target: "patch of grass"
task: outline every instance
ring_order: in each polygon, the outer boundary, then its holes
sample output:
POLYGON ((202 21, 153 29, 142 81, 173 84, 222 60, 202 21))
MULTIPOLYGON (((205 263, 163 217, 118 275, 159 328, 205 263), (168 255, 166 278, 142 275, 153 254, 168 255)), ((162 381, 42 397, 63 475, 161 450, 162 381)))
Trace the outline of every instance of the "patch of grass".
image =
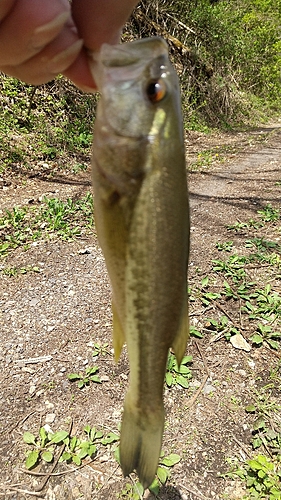
MULTIPOLYGON (((158 498, 157 496, 160 491, 160 489, 166 482, 171 475, 171 470, 173 466, 180 462, 181 458, 178 454, 172 453, 166 456, 162 451, 161 453, 155 479, 149 487, 149 491, 158 498)), ((120 493, 117 494, 117 498, 121 499, 140 500, 143 498, 144 489, 140 482, 133 482, 131 483, 127 483, 120 493)))
POLYGON ((261 453, 252 459, 247 460, 243 466, 228 474, 229 477, 238 477, 245 482, 248 494, 242 498, 245 500, 280 500, 281 496, 281 469, 280 462, 275 459, 271 459, 261 453))
POLYGON ((210 150, 204 150, 199 153, 198 154, 196 160, 189 165, 189 170, 194 171, 205 169, 208 169, 215 162, 220 162, 224 161, 224 157, 220 155, 220 154, 216 149, 212 149, 210 150))
POLYGON ((10 277, 14 277, 21 274, 26 274, 30 272, 39 273, 40 271, 40 269, 36 266, 29 266, 20 268, 16 267, 11 267, 3 268, 2 271, 3 274, 10 277))
POLYGON ((177 361, 175 355, 169 352, 167 363, 167 369, 165 377, 165 381, 168 387, 173 387, 171 386, 179 385, 184 388, 189 388, 189 382, 192 376, 189 366, 192 361, 192 356, 184 356, 180 366, 178 366, 177 361))
POLYGON ((45 238, 49 239, 58 237, 63 240, 72 240, 80 236, 93 226, 93 204, 91 192, 84 197, 75 201, 71 199, 64 201, 57 198, 44 198, 39 206, 15 207, 11 211, 6 210, 4 214, 0 219, 0 255, 4 257, 7 253, 20 246, 27 248, 34 241, 45 238))
POLYGON ((33 163, 40 161, 51 162, 56 160, 56 168, 63 168, 69 161, 70 153, 74 159, 74 171, 84 169, 86 155, 88 164, 89 162, 93 124, 97 99, 97 94, 88 95, 80 91, 70 82, 62 78, 58 78, 50 83, 37 87, 25 84, 11 77, 0 75, 0 105, 2 116, 0 127, 1 155, 0 174, 9 169, 20 168, 22 172, 33 168, 33 163))
POLYGON ((262 209, 257 212, 257 217, 245 222, 241 221, 231 226, 235 231, 238 227, 245 229, 245 235, 235 247, 235 254, 233 241, 221 241, 216 244, 217 249, 231 254, 212 261, 212 268, 210 274, 202 278, 200 286, 196 286, 189 290, 190 302, 194 304, 200 302, 206 309, 212 308, 218 311, 204 323, 202 333, 197 325, 196 329, 201 335, 205 331, 215 332, 216 340, 222 337, 228 340, 234 335, 240 332, 245 339, 244 323, 250 331, 246 336, 255 348, 265 345, 275 350, 280 350, 281 330, 281 304, 280 285, 279 281, 281 277, 281 247, 278 239, 274 242, 273 234, 279 234, 280 224, 280 208, 275 208, 268 204, 262 209), (227 312, 222 316, 220 310, 227 312), (233 312, 235 320, 232 322, 233 312), (223 306, 220 305, 223 300, 223 306))
POLYGON ((101 383, 101 381, 98 375, 97 374, 98 370, 99 370, 97 366, 93 366, 95 367, 89 367, 85 370, 85 374, 79 373, 80 374, 74 373, 72 373, 67 376, 68 380, 72 382, 77 382, 78 388, 81 389, 85 387, 90 385, 90 382, 97 383, 101 383))
POLYGON ((41 462, 52 462, 59 451, 60 446, 64 446, 64 450, 60 457, 59 462, 73 463, 80 467, 84 458, 94 458, 101 447, 111 445, 119 440, 119 436, 112 432, 106 433, 88 425, 84 429, 84 433, 86 437, 71 436, 68 431, 61 430, 54 433, 49 430, 47 426, 40 428, 37 436, 29 432, 25 432, 23 436, 24 442, 28 444, 31 448, 27 453, 25 464, 26 468, 29 470, 36 466, 41 462))

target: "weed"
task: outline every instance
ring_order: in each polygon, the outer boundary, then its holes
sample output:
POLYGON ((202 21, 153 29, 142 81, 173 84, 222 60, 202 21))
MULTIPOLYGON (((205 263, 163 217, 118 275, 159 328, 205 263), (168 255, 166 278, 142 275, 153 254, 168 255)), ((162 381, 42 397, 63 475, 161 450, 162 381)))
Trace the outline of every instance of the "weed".
POLYGON ((274 222, 280 219, 280 213, 279 209, 277 209, 273 208, 271 204, 267 204, 263 209, 258 211, 257 213, 259 214, 260 219, 264 222, 274 222))
POLYGON ((187 365, 191 363, 192 359, 192 356, 185 356, 182 361, 180 366, 178 366, 175 355, 169 352, 167 363, 167 372, 166 370, 165 380, 168 387, 171 387, 175 385, 180 385, 181 387, 188 388, 189 386, 189 381, 192 377, 191 371, 187 365))
MULTIPOLYGON (((161 453, 155 479, 149 487, 150 492, 157 497, 160 490, 161 486, 165 484, 167 480, 170 476, 170 469, 180 461, 181 457, 177 454, 172 453, 165 456, 163 452, 161 453)), ((136 482, 131 484, 127 483, 120 493, 116 497, 120 499, 125 498, 132 500, 138 500, 143 498, 144 489, 140 483, 136 482)))
POLYGON ((90 228, 93 224, 93 211, 92 196, 90 192, 86 196, 76 201, 69 199, 65 202, 56 198, 44 198, 38 207, 15 207, 12 211, 6 210, 4 215, 0 220, 0 234, 1 238, 0 249, 0 255, 5 256, 10 251, 20 246, 27 248, 29 244, 42 238, 59 238, 63 240, 72 240, 80 236, 90 228))
POLYGON ((190 336, 192 336, 196 338, 203 338, 203 334, 196 328, 192 325, 190 325, 190 336))
POLYGON ((256 331, 250 339, 255 345, 260 346, 265 342, 271 347, 274 349, 278 349, 279 345, 279 343, 275 340, 281 340, 281 332, 275 331, 273 330, 272 326, 259 323, 256 331))
POLYGON ((189 167, 190 170, 198 170, 199 168, 204 169, 206 169, 210 167, 214 161, 221 161, 224 159, 220 155, 216 150, 210 149, 212 150, 205 150, 198 153, 196 161, 190 164, 189 167))
POLYGON ((207 318, 206 321, 206 329, 211 331, 212 332, 216 332, 217 335, 220 334, 219 336, 224 336, 226 340, 230 340, 231 336, 238 334, 239 332, 234 326, 230 326, 228 318, 226 316, 222 316, 217 320, 213 318, 207 318))
POLYGON ((225 242, 218 242, 217 241, 216 246, 219 251, 225 251, 230 252, 233 248, 233 241, 227 241, 225 242))
POLYGON ((30 272, 40 273, 40 269, 36 266, 28 266, 26 267, 19 268, 15 267, 10 267, 2 269, 2 273, 7 276, 12 277, 14 277, 20 274, 26 274, 30 272))
POLYGON ((96 366, 92 367, 88 367, 85 372, 85 376, 81 373, 77 374, 78 373, 72 373, 67 375, 68 380, 72 382, 78 382, 77 386, 78 386, 79 390, 87 386, 92 382, 97 383, 101 383, 101 381, 98 375, 95 374, 98 372, 99 368, 96 366))
POLYGON ((106 355, 110 354, 110 352, 108 346, 110 344, 106 343, 102 344, 97 343, 94 343, 94 350, 92 354, 93 358, 94 357, 101 355, 103 356, 106 355))
POLYGON ((279 461, 277 460, 270 459, 264 455, 258 455, 251 459, 247 460, 244 466, 231 473, 226 474, 232 478, 236 476, 246 482, 246 486, 249 493, 249 500, 267 500, 280 500, 281 496, 281 470, 279 461))
POLYGON ((245 279, 246 277, 246 273, 244 267, 247 261, 247 257, 241 256, 235 254, 232 255, 225 261, 218 259, 213 260, 213 271, 218 272, 223 272, 226 276, 231 277, 232 281, 236 284, 245 279))
POLYGON ((102 446, 107 446, 112 444, 120 439, 114 432, 105 433, 89 426, 85 426, 84 431, 87 439, 74 436, 70 436, 68 432, 63 430, 52 433, 44 427, 39 428, 39 433, 37 437, 33 434, 29 432, 25 432, 23 436, 24 442, 32 446, 32 450, 27 453, 27 457, 25 463, 26 469, 31 469, 41 461, 52 462, 56 453, 58 446, 64 445, 64 450, 59 460, 61 462, 74 463, 78 466, 82 465, 82 460, 87 457, 93 458, 97 453, 98 449, 102 446))

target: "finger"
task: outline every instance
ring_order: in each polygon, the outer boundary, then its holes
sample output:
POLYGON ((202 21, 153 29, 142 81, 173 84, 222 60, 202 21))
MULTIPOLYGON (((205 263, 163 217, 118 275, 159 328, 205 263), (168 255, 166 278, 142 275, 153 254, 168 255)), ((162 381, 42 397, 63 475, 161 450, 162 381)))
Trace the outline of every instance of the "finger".
POLYGON ((98 50, 103 43, 117 43, 121 31, 124 24, 130 15, 132 10, 138 2, 135 0, 84 0, 72 0, 72 14, 74 21, 78 28, 79 35, 83 38, 85 47, 91 50, 98 50))
POLYGON ((82 48, 83 42, 81 39, 77 39, 77 35, 66 26, 51 44, 47 45, 41 52, 23 63, 15 66, 9 65, 5 65, 2 69, 5 73, 25 81, 34 85, 38 85, 53 79, 58 74, 64 71, 74 62, 82 48))
POLYGON ((78 87, 82 90, 86 92, 94 92, 97 88, 92 76, 91 72, 89 68, 87 51, 83 48, 78 57, 75 60, 73 64, 64 71, 63 70, 63 74, 68 78, 78 87))
POLYGON ((19 65, 31 58, 39 52, 57 36, 70 17, 70 5, 68 0, 55 0, 51 2, 44 0, 17 0, 0 25, 0 67, 7 65, 19 65))

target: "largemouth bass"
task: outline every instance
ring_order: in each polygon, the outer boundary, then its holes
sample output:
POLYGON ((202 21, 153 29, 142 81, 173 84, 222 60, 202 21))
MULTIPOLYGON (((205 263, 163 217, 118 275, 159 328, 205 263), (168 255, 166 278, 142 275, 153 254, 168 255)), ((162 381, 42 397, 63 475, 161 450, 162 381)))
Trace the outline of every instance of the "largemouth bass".
POLYGON ((94 194, 94 209, 98 238, 103 251, 112 287, 113 331, 113 342, 116 360, 118 360, 124 341, 127 345, 130 369, 129 388, 125 398, 121 429, 120 448, 121 467, 125 476, 135 469, 145 489, 152 483, 157 469, 161 447, 164 422, 163 387, 169 348, 173 348, 179 365, 184 354, 189 334, 187 311, 187 270, 189 243, 189 216, 182 123, 177 76, 168 58, 167 44, 160 38, 151 38, 115 46, 103 45, 99 53, 93 57, 93 75, 102 94, 98 106, 94 132, 92 174, 94 194))

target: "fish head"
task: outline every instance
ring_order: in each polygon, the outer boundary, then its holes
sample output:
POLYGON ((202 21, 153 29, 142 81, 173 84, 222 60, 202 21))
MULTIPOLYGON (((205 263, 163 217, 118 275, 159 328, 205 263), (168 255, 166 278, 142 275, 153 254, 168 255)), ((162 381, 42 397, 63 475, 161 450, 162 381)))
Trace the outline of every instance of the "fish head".
MULTIPOLYGON (((162 131, 166 124, 173 114, 171 107, 180 119, 181 116, 177 76, 169 60, 167 43, 161 38, 155 37, 135 41, 129 44, 122 44, 113 46, 104 44, 98 53, 94 54, 92 60, 92 72, 98 86, 102 91, 102 97, 99 109, 104 126, 117 136, 130 138, 151 140, 162 131)), ((174 123, 182 123, 177 118, 174 123)))

